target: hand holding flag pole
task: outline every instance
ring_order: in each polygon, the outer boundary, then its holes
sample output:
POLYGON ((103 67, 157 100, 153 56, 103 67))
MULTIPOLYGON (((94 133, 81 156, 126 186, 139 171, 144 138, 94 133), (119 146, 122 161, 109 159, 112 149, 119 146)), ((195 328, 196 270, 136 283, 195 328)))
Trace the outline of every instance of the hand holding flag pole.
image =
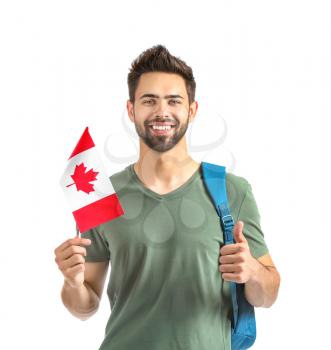
POLYGON ((64 192, 75 219, 77 232, 76 236, 79 237, 86 231, 101 224, 114 219, 124 214, 123 210, 118 197, 106 172, 87 127, 86 127, 74 150, 68 160, 68 164, 60 180, 60 184, 64 192))

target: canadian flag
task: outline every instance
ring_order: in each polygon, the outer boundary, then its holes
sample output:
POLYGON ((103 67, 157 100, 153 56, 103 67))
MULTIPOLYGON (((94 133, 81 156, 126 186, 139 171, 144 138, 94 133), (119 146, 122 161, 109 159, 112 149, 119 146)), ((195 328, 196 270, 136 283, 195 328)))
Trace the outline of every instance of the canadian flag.
POLYGON ((116 218, 124 214, 119 199, 105 170, 94 143, 90 135, 87 126, 68 160, 68 164, 60 180, 60 184, 68 201, 77 225, 78 230, 82 233, 96 226, 116 218))

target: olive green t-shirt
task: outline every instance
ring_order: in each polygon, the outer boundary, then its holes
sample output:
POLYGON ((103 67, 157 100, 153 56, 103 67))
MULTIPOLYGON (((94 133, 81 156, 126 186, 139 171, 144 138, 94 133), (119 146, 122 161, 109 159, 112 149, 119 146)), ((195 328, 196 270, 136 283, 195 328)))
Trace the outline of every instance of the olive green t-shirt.
MULTIPOLYGON (((86 247, 87 253, 86 262, 93 262, 110 260, 111 270, 107 290, 111 311, 105 330, 105 336, 98 350, 227 350, 231 349, 230 334, 232 308, 229 282, 222 279, 219 269, 219 260, 220 248, 223 244, 223 234, 219 218, 203 182, 201 167, 180 187, 168 193, 160 195, 145 186, 135 173, 134 166, 131 164, 121 171, 111 175, 110 179, 124 210, 125 214, 113 220, 82 233, 82 237, 91 238, 92 244, 86 247)), ((239 219, 244 222, 243 232, 248 242, 252 255, 257 258, 269 253, 260 224, 260 217, 250 184, 243 178, 228 172, 226 176, 227 195, 232 216, 235 222, 239 219)))

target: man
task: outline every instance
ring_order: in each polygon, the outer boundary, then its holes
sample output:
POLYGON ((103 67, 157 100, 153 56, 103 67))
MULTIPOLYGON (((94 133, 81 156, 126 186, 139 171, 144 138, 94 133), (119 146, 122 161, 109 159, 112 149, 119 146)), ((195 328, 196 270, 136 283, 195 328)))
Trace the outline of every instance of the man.
POLYGON ((110 178, 126 214, 120 217, 81 234, 83 238, 76 237, 68 240, 55 249, 56 261, 65 278, 62 294, 63 303, 73 315, 83 320, 87 319, 98 310, 109 264, 111 260, 111 274, 107 291, 112 311, 106 326, 105 336, 99 350, 124 350, 128 349, 157 350, 178 349, 201 350, 230 350, 231 300, 229 281, 245 284, 245 297, 255 307, 269 307, 276 301, 281 277, 272 261, 260 227, 259 215, 250 184, 242 177, 227 172, 227 192, 231 213, 236 223, 234 229, 235 244, 225 246, 219 218, 203 183, 200 165, 188 153, 185 135, 188 125, 195 117, 198 105, 195 99, 195 83, 191 68, 178 58, 172 56, 164 46, 158 45, 143 52, 133 63, 128 77, 129 97, 127 104, 128 114, 140 138, 140 151, 138 160, 110 178))

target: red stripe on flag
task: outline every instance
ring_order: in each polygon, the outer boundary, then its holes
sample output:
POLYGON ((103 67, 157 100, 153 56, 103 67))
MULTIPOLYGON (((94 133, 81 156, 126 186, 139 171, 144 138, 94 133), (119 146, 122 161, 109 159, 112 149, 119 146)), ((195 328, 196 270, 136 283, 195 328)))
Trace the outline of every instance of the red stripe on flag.
POLYGON ((89 133, 88 128, 89 127, 86 127, 83 133, 76 146, 68 160, 80 153, 95 146, 95 145, 89 133))
POLYGON ((106 222, 116 218, 124 213, 119 201, 117 194, 115 192, 111 195, 103 198, 92 203, 73 212, 79 230, 82 234, 89 229, 106 222))

